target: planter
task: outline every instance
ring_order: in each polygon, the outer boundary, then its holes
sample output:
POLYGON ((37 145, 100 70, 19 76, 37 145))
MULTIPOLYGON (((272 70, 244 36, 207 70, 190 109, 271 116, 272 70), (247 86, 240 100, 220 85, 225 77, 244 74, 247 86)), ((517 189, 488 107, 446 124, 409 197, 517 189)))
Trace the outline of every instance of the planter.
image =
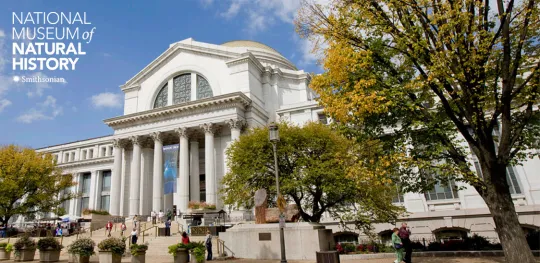
POLYGON ((30 249, 14 250, 16 251, 14 259, 14 261, 33 261, 35 256, 36 248, 32 249, 30 249))
POLYGON ((135 256, 132 255, 131 258, 131 263, 145 263, 145 256, 146 252, 139 252, 139 255, 135 256))
POLYGON ((189 256, 187 249, 178 249, 176 255, 175 257, 174 255, 174 263, 188 263, 188 254, 189 256))
POLYGON ((76 263, 89 263, 90 256, 83 256, 75 254, 70 254, 70 258, 69 262, 76 263))
POLYGON ((11 251, 6 253, 5 248, 0 248, 0 261, 3 260, 9 260, 11 255, 11 251))
POLYGON ((40 262, 55 262, 59 261, 60 254, 60 250, 40 250, 40 262))
POLYGON ((110 251, 99 251, 99 262, 102 263, 121 263, 121 261, 122 255, 118 255, 113 253, 110 251))
POLYGON ((205 255, 205 259, 204 259, 200 262, 197 261, 195 255, 191 253, 190 254, 190 263, 205 263, 206 261, 206 257, 205 255))

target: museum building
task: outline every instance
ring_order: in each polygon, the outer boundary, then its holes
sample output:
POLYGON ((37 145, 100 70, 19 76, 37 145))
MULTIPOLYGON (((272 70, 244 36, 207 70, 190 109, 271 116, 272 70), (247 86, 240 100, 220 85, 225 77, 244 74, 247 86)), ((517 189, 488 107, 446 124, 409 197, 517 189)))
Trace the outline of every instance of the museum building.
MULTIPOLYGON (((64 203, 65 210, 71 215, 80 215, 84 209, 106 210, 117 216, 149 215, 151 211, 167 210, 176 207, 178 212, 186 213, 189 201, 202 201, 216 205, 218 209, 223 207, 219 196, 220 182, 227 171, 226 148, 248 128, 266 125, 273 121, 286 120, 300 125, 309 121, 327 121, 322 109, 315 100, 316 95, 308 86, 311 75, 298 68, 273 48, 255 41, 232 41, 220 45, 198 42, 190 38, 170 45, 168 49, 123 85, 121 89, 124 93, 124 114, 103 121, 115 131, 113 135, 46 147, 37 151, 51 153, 65 173, 72 173, 77 184, 69 190, 80 193, 80 197, 64 203)), ((404 206, 410 214, 402 220, 409 222, 414 238, 443 239, 457 238, 475 233, 496 239, 493 221, 483 200, 472 187, 457 191, 453 185, 438 185, 428 193, 396 193, 395 203, 404 206)), ((538 229, 540 225, 540 159, 527 160, 522 166, 508 167, 508 180, 520 220, 526 229, 538 229)), ((363 234, 345 231, 329 216, 322 221, 335 232, 338 239, 362 239, 363 234)), ((383 240, 389 238, 391 224, 377 224, 375 230, 383 240)), ((249 220, 250 211, 237 213, 228 214, 233 221, 249 220)), ((470 167, 478 169, 478 162, 473 162, 470 167)))

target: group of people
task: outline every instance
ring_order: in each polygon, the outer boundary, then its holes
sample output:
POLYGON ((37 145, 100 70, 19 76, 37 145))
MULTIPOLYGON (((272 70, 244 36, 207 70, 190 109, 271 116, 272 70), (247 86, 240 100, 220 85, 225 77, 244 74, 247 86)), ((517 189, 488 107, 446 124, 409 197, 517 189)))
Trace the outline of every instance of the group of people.
POLYGON ((155 225, 159 219, 159 223, 166 223, 166 222, 174 219, 173 216, 174 216, 173 212, 169 209, 166 214, 166 220, 164 220, 165 214, 161 209, 157 214, 155 211, 151 211, 151 215, 152 223, 153 224, 155 225))
MULTIPOLYGON (((207 252, 207 256, 206 260, 208 261, 212 260, 213 256, 212 251, 212 236, 210 231, 209 230, 205 233, 207 234, 205 237, 205 245, 207 252)), ((184 244, 189 244, 190 242, 190 240, 188 235, 185 231, 184 233, 183 231, 181 241, 184 244)), ((189 262, 189 257, 188 260, 189 262)))
POLYGON ((412 249, 410 238, 411 233, 406 223, 402 223, 401 228, 394 228, 392 236, 392 243, 395 248, 397 259, 393 262, 398 263, 402 262, 411 263, 412 249), (405 255, 403 254, 405 251, 405 255))

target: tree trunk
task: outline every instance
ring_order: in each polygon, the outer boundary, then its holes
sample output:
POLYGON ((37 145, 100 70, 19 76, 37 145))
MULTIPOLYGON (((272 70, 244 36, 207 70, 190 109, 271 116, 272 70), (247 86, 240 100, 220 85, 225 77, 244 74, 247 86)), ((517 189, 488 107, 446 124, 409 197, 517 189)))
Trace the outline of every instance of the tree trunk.
POLYGON ((496 228, 507 262, 532 263, 536 263, 534 257, 526 240, 525 235, 521 227, 509 189, 506 179, 506 167, 498 165, 491 171, 492 184, 487 183, 487 190, 484 199, 492 215, 496 228))

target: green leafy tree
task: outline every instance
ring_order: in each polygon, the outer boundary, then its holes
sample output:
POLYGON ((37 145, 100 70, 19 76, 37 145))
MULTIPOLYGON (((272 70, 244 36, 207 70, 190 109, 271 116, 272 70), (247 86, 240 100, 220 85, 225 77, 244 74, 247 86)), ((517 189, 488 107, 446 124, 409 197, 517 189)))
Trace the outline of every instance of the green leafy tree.
POLYGON ((31 218, 38 213, 56 212, 58 208, 64 201, 72 199, 75 195, 63 190, 74 185, 71 174, 66 175, 62 174, 62 170, 57 167, 55 162, 50 154, 38 153, 32 149, 9 145, 0 148, 0 221, 6 225, 8 220, 15 215, 26 216, 24 217, 31 218))
POLYGON ((540 128, 539 100, 540 86, 539 37, 540 17, 538 0, 508 1, 499 0, 493 1, 465 0, 461 1, 393 0, 335 0, 327 7, 305 1, 296 22, 298 31, 302 36, 326 43, 322 60, 325 72, 313 78, 311 86, 320 96, 319 101, 331 117, 345 125, 348 135, 361 139, 379 137, 388 152, 399 153, 402 170, 401 185, 405 191, 421 192, 432 189, 435 183, 447 184, 451 180, 462 181, 475 188, 487 205, 491 213, 508 262, 536 262, 527 244, 516 213, 507 179, 507 167, 538 155, 540 128), (472 156, 478 159, 481 175, 473 169, 472 156))
MULTIPOLYGON (((388 189, 389 178, 379 176, 373 177, 371 173, 366 173, 361 177, 357 175, 360 166, 358 160, 359 154, 354 154, 359 148, 349 140, 325 125, 318 123, 309 123, 302 127, 281 123, 279 127, 280 141, 277 145, 277 151, 279 170, 280 193, 297 205, 302 219, 308 222, 319 222, 323 213, 328 212, 341 220, 356 222, 359 226, 368 227, 373 220, 387 222, 395 219, 402 210, 391 204, 392 198, 388 189)), ((275 205, 276 188, 274 156, 272 144, 269 140, 268 127, 254 128, 231 145, 227 152, 230 171, 223 177, 222 190, 225 204, 231 205, 252 207, 255 190, 263 188, 267 190, 269 205, 275 205)))

